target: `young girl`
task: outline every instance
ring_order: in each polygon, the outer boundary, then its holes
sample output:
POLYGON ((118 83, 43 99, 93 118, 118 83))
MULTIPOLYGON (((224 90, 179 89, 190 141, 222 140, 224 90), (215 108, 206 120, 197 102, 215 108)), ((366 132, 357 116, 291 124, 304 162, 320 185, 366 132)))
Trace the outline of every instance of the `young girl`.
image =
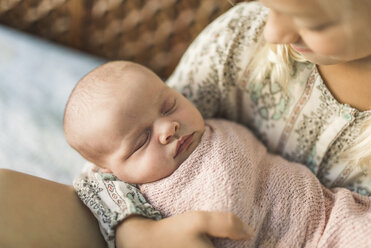
MULTIPOLYGON (((366 230, 370 230, 371 216, 370 209, 363 201, 369 201, 371 190, 370 174, 371 148, 371 85, 371 35, 369 31, 371 4, 369 0, 354 1, 350 0, 265 0, 260 2, 244 3, 238 5, 212 23, 190 46, 168 83, 188 97, 199 109, 205 117, 223 117, 249 126, 271 151, 277 153, 290 160, 302 163, 309 167, 321 183, 333 190, 332 201, 327 207, 332 208, 328 220, 340 218, 344 225, 331 226, 327 223, 325 239, 317 246, 342 247, 366 247, 370 236, 365 236, 366 230), (355 229, 349 230, 342 228, 351 222, 355 229)), ((87 204, 93 212, 99 207, 99 220, 109 240, 116 240, 117 247, 212 247, 208 236, 240 238, 241 224, 234 216, 222 213, 193 212, 157 221, 131 215, 136 214, 145 215, 146 209, 141 200, 126 199, 128 207, 120 212, 112 212, 105 203, 107 195, 99 193, 100 189, 89 183, 89 178, 85 178, 91 199, 87 204)), ((73 206, 64 209, 68 215, 82 221, 81 227, 88 227, 85 215, 79 218, 80 209, 73 206)), ((94 227, 89 227, 79 233, 83 236, 94 227)), ((51 194, 48 189, 44 189, 43 196, 51 194)), ((71 200, 66 193, 62 199, 71 200)), ((9 173, 1 178, 10 178, 9 173)), ((65 225, 66 233, 71 233, 65 225)), ((8 183, 6 187, 11 188, 12 184, 8 183)), ((13 196, 19 194, 15 189, 13 196)))

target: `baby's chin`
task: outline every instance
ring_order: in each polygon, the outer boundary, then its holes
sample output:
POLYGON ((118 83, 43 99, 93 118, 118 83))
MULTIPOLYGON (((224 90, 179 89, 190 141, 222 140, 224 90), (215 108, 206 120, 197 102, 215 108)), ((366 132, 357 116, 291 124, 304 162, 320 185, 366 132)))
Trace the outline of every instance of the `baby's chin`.
POLYGON ((150 174, 146 174, 148 175, 140 178, 121 178, 117 176, 116 177, 122 181, 133 184, 141 185, 144 184, 156 182, 168 177, 174 173, 178 168, 179 166, 176 164, 174 164, 174 167, 162 174, 156 174, 158 175, 150 174))
POLYGON ((195 132, 191 143, 185 151, 181 154, 174 158, 174 163, 172 168, 169 168, 168 173, 165 174, 167 175, 163 175, 156 177, 152 177, 144 182, 145 181, 139 182, 135 182, 135 183, 140 185, 142 184, 155 182, 161 180, 170 176, 181 166, 181 164, 187 160, 195 150, 199 144, 201 140, 204 130, 201 132, 195 132))

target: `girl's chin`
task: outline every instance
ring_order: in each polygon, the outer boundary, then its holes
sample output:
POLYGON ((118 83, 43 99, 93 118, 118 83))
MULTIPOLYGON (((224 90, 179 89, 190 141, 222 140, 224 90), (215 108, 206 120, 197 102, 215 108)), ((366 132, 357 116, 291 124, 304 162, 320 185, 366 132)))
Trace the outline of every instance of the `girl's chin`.
POLYGON ((302 54, 307 60, 314 64, 321 65, 332 65, 341 63, 345 62, 343 61, 329 57, 321 56, 313 53, 311 54, 307 53, 309 54, 302 54))

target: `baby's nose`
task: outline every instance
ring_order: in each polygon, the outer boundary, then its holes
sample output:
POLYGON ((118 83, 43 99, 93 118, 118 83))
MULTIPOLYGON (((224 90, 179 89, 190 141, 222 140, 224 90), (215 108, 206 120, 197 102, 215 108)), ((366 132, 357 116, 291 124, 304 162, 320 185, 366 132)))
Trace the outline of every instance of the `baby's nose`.
POLYGON ((159 138, 161 144, 167 144, 170 140, 176 133, 179 128, 180 124, 179 123, 175 121, 172 121, 168 123, 164 123, 164 126, 161 128, 163 128, 159 138))

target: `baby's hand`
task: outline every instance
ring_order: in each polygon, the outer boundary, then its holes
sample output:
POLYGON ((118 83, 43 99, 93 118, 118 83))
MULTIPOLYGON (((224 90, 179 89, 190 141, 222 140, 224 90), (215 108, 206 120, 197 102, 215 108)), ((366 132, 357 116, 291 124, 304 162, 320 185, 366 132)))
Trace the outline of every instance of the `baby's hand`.
POLYGON ((232 214, 220 212, 214 212, 194 211, 156 221, 136 216, 131 217, 125 221, 117 228, 116 235, 116 245, 120 248, 140 247, 163 248, 169 247, 186 248, 207 248, 214 247, 209 237, 228 238, 234 240, 250 239, 253 234, 253 230, 248 226, 243 224, 239 218, 232 214))

